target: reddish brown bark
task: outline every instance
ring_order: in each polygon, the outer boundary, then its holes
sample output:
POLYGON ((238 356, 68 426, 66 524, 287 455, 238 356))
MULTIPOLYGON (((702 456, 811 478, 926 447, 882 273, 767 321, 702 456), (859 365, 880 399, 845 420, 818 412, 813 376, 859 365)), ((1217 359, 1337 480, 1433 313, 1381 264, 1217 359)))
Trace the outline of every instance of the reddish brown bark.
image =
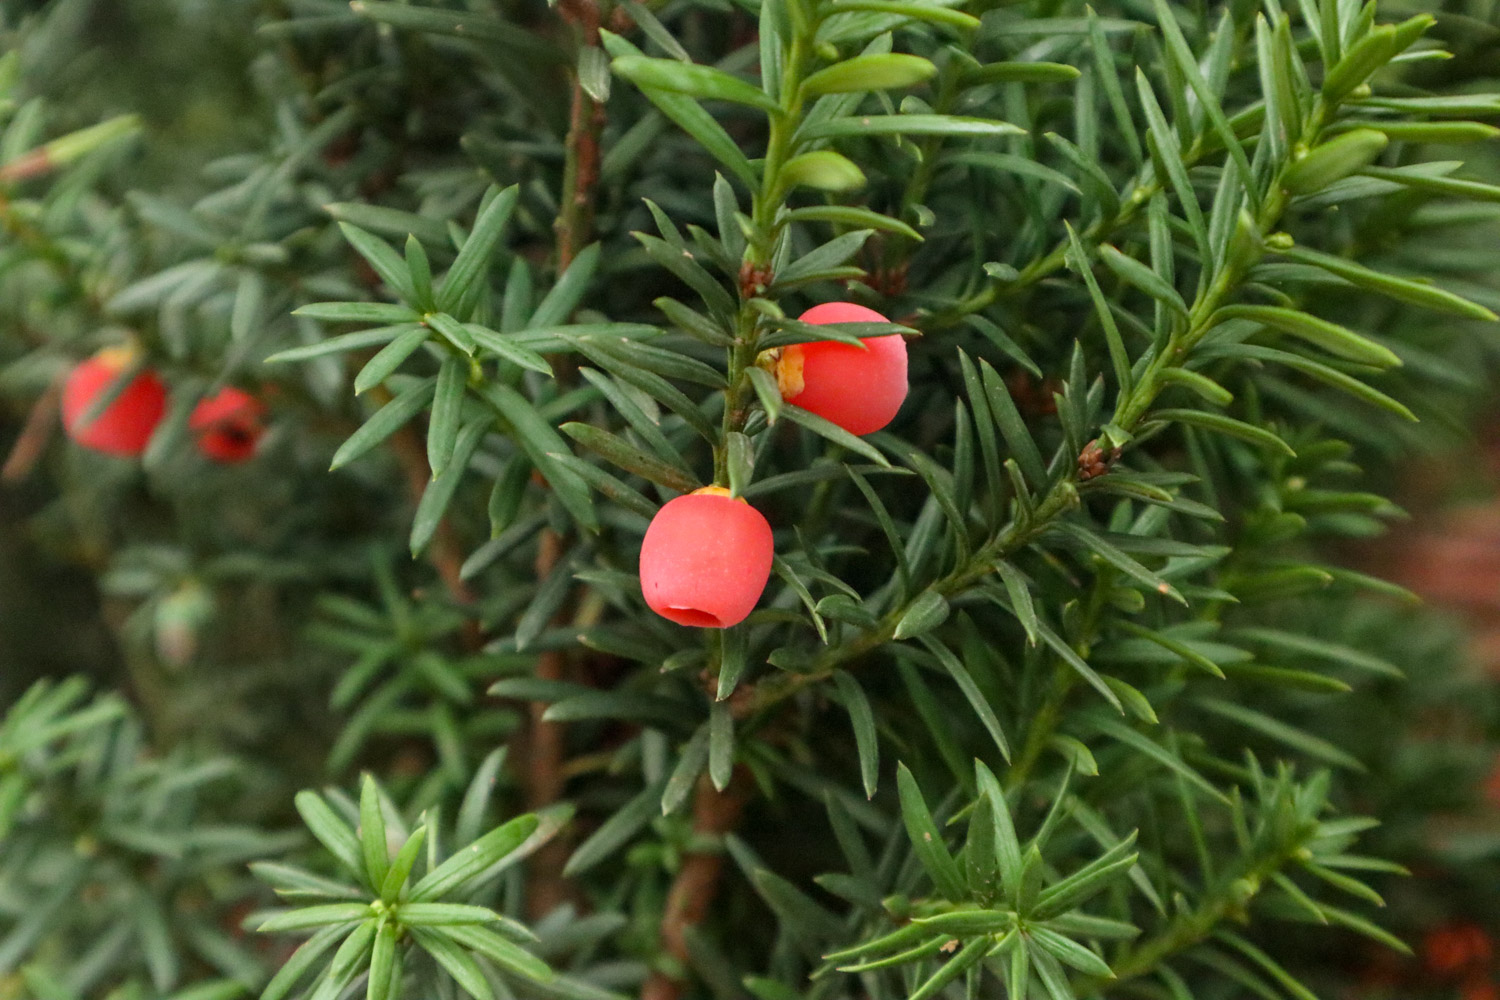
MULTIPOLYGON (((464 561, 463 550, 450 523, 445 517, 439 524, 427 550, 427 559, 437 572, 449 595, 458 604, 471 604, 474 599, 473 592, 461 575, 461 568, 464 561)), ((393 434, 390 440, 390 446, 406 478, 408 491, 414 503, 418 502, 431 480, 424 444, 409 423, 393 434)), ((476 652, 483 643, 477 620, 471 619, 465 622, 463 638, 465 648, 476 652)), ((377 397, 386 390, 376 389, 371 394, 377 397)))
MULTIPOLYGON (((587 95, 576 72, 572 76, 570 121, 565 143, 565 165, 559 212, 554 228, 557 238, 557 269, 562 273, 592 237, 595 199, 601 160, 600 139, 606 120, 604 106, 587 95)), ((524 742, 526 766, 523 776, 528 809, 537 811, 562 799, 565 784, 566 730, 562 724, 542 720, 547 705, 536 701, 529 706, 529 720, 524 742)), ((561 873, 571 850, 571 840, 560 834, 537 852, 529 862, 527 904, 533 920, 572 898, 572 889, 561 873)), ((597 48, 600 41, 600 10, 595 0, 561 0, 558 8, 564 20, 576 29, 580 45, 597 48)), ((535 576, 539 581, 551 573, 563 553, 560 537, 549 528, 543 528, 535 564, 535 576)), ((536 677, 546 680, 565 679, 567 664, 559 651, 542 652, 536 666, 536 677)), ((558 358, 554 365, 562 376, 568 361, 558 358)))
MULTIPOLYGON (((688 853, 669 891, 660 928, 661 947, 676 968, 685 968, 689 957, 687 942, 688 931, 702 923, 716 897, 724 864, 724 855, 717 845, 718 839, 738 826, 750 794, 751 782, 747 771, 738 767, 724 792, 717 791, 706 775, 699 778, 693 801, 693 829, 699 840, 714 846, 688 853)), ((658 969, 652 973, 642 988, 641 1000, 679 1000, 687 981, 679 974, 658 969)))
MULTIPOLYGON (((575 71, 572 75, 570 122, 565 142, 566 166, 559 214, 555 226, 558 242, 558 269, 563 271, 587 243, 593 231, 595 191, 599 178, 601 160, 600 137, 606 122, 605 108, 585 91, 578 75, 575 71)), ((576 28, 581 46, 597 48, 600 42, 600 11, 594 0, 560 0, 559 9, 564 19, 576 28)))
MULTIPOLYGON (((529 706, 529 722, 526 740, 524 781, 528 811, 536 811, 561 800, 565 787, 566 732, 563 724, 543 720, 547 704, 533 701, 529 706)), ((570 898, 570 887, 561 873, 571 849, 568 838, 559 835, 541 848, 529 862, 527 904, 531 919, 538 919, 570 898)), ((541 581, 551 573, 562 554, 561 539, 551 528, 544 528, 540 537, 534 569, 536 578, 541 581)), ((564 679, 565 664, 560 652, 548 651, 539 656, 535 672, 537 677, 546 680, 564 679)))
POLYGON ((61 396, 62 382, 61 377, 53 382, 34 404, 18 437, 0 471, 0 481, 17 482, 27 477, 45 450, 57 421, 57 414, 61 396))

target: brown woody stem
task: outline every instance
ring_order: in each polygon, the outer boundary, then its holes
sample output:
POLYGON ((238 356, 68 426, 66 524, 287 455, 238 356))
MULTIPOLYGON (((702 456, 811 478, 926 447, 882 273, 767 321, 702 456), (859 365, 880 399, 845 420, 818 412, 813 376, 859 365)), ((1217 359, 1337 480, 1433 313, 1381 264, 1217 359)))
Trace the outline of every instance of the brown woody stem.
POLYGON ((672 968, 655 970, 642 987, 641 1000, 678 1000, 687 985, 685 972, 689 957, 687 937, 689 931, 702 923, 716 895, 724 863, 720 839, 738 826, 751 791, 752 783, 748 770, 737 767, 728 786, 720 793, 705 774, 698 779, 693 800, 693 832, 699 845, 687 853, 669 891, 660 928, 661 946, 672 968))
POLYGON ((4 464, 0 469, 0 481, 17 482, 25 479, 44 452, 52 434, 62 393, 62 378, 53 382, 37 400, 31 409, 25 423, 4 464))
MULTIPOLYGON (((436 571, 451 599, 457 604, 468 605, 474 601, 475 595, 461 575, 461 569, 464 559, 463 550, 449 521, 445 518, 440 522, 427 551, 427 559, 436 571)), ((390 445, 407 481, 407 487, 413 503, 418 502, 431 481, 424 445, 413 427, 407 423, 391 436, 390 445)), ((463 642, 466 649, 476 652, 483 642, 477 620, 467 619, 464 626, 463 642)), ((376 402, 383 405, 391 394, 382 387, 377 387, 369 393, 376 402)))
MULTIPOLYGON (((605 124, 605 108, 585 91, 576 70, 572 75, 570 122, 565 144, 565 162, 559 214, 555 224, 558 272, 564 271, 590 239, 593 228, 596 189, 601 162, 600 137, 605 124)), ((563 724, 543 720, 547 704, 535 701, 529 705, 524 781, 528 810, 537 811, 560 800, 565 789, 566 731, 563 724)), ((568 900, 571 894, 562 872, 572 847, 567 837, 559 836, 550 841, 529 861, 527 904, 532 919, 539 918, 568 900)), ((581 46, 598 47, 601 13, 597 0, 562 0, 559 10, 564 20, 574 27, 581 46)), ((550 575, 563 553, 562 538, 549 527, 541 532, 534 569, 538 581, 550 575)), ((535 675, 542 680, 564 680, 567 666, 561 652, 552 649, 539 655, 535 675)))
MULTIPOLYGON (((530 706, 523 779, 528 811, 537 811, 558 801, 563 795, 565 783, 566 735, 564 724, 542 719, 548 705, 544 702, 531 702, 530 706)), ((560 834, 542 847, 528 862, 527 908, 532 919, 540 919, 570 897, 568 884, 562 873, 571 849, 569 840, 560 834)), ((534 569, 538 581, 550 575, 563 551, 561 537, 548 526, 541 531, 534 569)), ((565 664, 560 651, 550 650, 538 656, 535 674, 540 680, 564 680, 565 664)))
MULTIPOLYGON (((576 71, 572 73, 570 122, 565 144, 565 165, 559 215, 555 223, 559 271, 565 269, 587 242, 592 232, 595 206, 595 191, 599 178, 601 160, 600 139, 606 120, 605 108, 584 90, 580 77, 576 71)), ((564 19, 576 28, 580 46, 598 48, 600 41, 601 12, 595 0, 561 0, 560 11, 564 19)))

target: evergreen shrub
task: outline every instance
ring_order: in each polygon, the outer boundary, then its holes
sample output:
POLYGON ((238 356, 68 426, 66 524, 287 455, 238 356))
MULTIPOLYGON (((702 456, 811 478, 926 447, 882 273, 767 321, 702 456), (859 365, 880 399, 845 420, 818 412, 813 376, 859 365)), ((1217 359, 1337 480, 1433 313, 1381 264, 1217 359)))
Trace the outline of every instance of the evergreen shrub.
POLYGON ((1357 0, 769 0, 6 0, 0 12, 0 393, 6 403, 0 630, 0 999, 647 998, 1196 998, 1484 994, 1484 939, 1423 969, 1393 958, 1433 925, 1500 905, 1500 836, 1476 819, 1475 790, 1497 722, 1493 691, 1464 680, 1453 636, 1403 590, 1364 571, 1399 509, 1388 499, 1405 458, 1463 424, 1486 395, 1497 315, 1500 11, 1479 0, 1430 9, 1357 0), (637 567, 644 535, 664 504, 705 487, 649 574, 692 592, 646 606, 637 567), (845 425, 900 388, 895 420, 845 425))

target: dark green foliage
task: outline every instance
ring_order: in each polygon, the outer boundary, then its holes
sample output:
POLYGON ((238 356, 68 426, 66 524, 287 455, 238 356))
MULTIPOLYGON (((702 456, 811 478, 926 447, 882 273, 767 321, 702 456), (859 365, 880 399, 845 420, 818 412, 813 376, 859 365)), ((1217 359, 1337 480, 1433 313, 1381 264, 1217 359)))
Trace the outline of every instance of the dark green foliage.
POLYGON ((227 993, 234 994, 261 977, 261 964, 252 950, 226 933, 228 916, 248 895, 243 866, 248 860, 285 851, 296 839, 259 831, 249 825, 214 822, 227 788, 246 779, 234 762, 221 757, 195 759, 183 750, 158 757, 149 756, 141 727, 117 698, 106 696, 86 703, 85 684, 69 680, 57 685, 41 681, 11 706, 0 727, 0 826, 4 839, 0 966, 7 975, 21 969, 28 988, 38 994, 94 995, 131 979, 163 996, 210 975, 232 980, 227 993))

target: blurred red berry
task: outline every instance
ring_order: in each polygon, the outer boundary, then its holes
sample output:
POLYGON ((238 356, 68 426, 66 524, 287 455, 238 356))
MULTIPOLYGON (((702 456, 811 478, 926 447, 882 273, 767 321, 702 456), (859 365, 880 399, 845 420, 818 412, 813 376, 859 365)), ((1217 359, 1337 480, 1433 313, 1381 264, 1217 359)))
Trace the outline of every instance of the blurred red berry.
POLYGON ((91 419, 84 419, 97 400, 110 390, 135 359, 135 351, 129 348, 109 348, 78 364, 65 380, 61 405, 64 428, 69 437, 84 447, 111 455, 133 457, 142 453, 165 411, 167 391, 159 377, 149 369, 138 372, 108 406, 91 419))
POLYGON ((1500 808, 1500 756, 1497 756, 1493 763, 1491 771, 1484 785, 1484 792, 1486 800, 1495 808, 1500 808))
MULTIPOLYGON (((782 396, 787 401, 820 416, 859 436, 869 434, 888 426, 900 408, 908 391, 906 344, 900 334, 862 339, 863 348, 830 340, 791 345, 783 349, 776 371, 782 396)), ((889 323, 887 318, 868 308, 851 303, 837 302, 814 306, 799 317, 802 322, 813 324, 868 322, 889 323)))
POLYGON ((1492 981, 1481 976, 1477 976, 1466 981, 1460 988, 1460 994, 1461 1000, 1500 1000, 1500 988, 1492 981))
POLYGON ((1428 969, 1439 976, 1453 976, 1487 964, 1493 956, 1492 942, 1484 930, 1473 923, 1451 923, 1430 930, 1423 940, 1422 955, 1428 969))
POLYGON ((640 555, 641 589, 651 610, 680 625, 724 629, 742 621, 756 605, 768 581, 773 555, 773 535, 765 517, 743 500, 731 498, 725 489, 712 486, 671 500, 656 513, 644 537, 640 555))
POLYGON ((245 391, 231 386, 199 401, 189 418, 189 428, 195 435, 200 452, 211 459, 223 463, 237 463, 251 458, 264 431, 262 420, 266 408, 259 400, 245 391))

